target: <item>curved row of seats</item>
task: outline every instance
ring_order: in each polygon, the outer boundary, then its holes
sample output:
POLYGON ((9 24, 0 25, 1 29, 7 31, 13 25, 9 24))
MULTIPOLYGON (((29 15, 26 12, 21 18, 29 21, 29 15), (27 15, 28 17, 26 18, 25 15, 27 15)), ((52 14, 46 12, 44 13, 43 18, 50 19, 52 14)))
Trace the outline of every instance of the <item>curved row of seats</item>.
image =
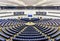
POLYGON ((14 39, 13 37, 13 41, 48 41, 48 38, 43 35, 41 34, 43 33, 40 33, 33 28, 33 26, 27 26, 27 27, 23 32, 18 34, 14 39))
POLYGON ((1 20, 0 18, 0 26, 3 27, 15 25, 19 24, 20 26, 20 22, 22 24, 26 22, 24 20, 22 23, 22 20, 12 19, 5 19, 1 20))
MULTIPOLYGON (((16 34, 23 29, 23 25, 22 27, 18 26, 20 27, 6 27, 1 29, 0 35, 1 37, 0 38, 3 37, 1 38, 6 40, 5 41, 7 40, 5 39, 10 39, 10 37, 12 37, 16 34), (12 30, 12 28, 13 28, 13 29, 12 30)), ((2 39, 1 41, 3 41, 2 39)))
POLYGON ((12 36, 13 38, 14 36, 15 35, 21 31, 25 26, 26 25, 22 24, 23 22, 22 21, 18 21, 13 19, 4 19, 0 20, 0 41, 10 41, 12 36), (2 27, 3 27, 3 28, 2 29, 2 27))
POLYGON ((60 39, 56 39, 60 37, 59 34, 60 36, 60 33, 59 28, 55 27, 51 27, 50 25, 50 27, 46 27, 35 25, 41 32, 42 30, 42 33, 47 34, 45 35, 50 36, 51 39, 55 39, 55 41, 59 41, 60 39), (59 37, 58 37, 58 36, 59 36, 59 37))
MULTIPOLYGON (((7 19, 7 20, 0 20, 0 25, 1 27, 0 27, 0 41, 7 41, 8 40, 8 41, 52 41, 52 39, 54 39, 54 41, 60 41, 60 31, 59 28, 57 27, 58 26, 60 25, 60 20, 56 20, 56 19, 46 19, 46 20, 44 19, 44 20, 39 20, 36 24, 36 25, 32 26, 25 25, 26 22, 21 20, 16 20, 16 19, 7 19), (51 25, 49 27, 47 26, 46 25, 48 24, 48 25, 51 25), (52 26, 52 25, 56 25, 56 26, 52 26), (34 27, 38 28, 36 29, 34 27), (36 30, 38 29, 39 31, 36 30), (26 27, 26 29, 24 29, 26 27), (2 28, 2 27, 4 27, 2 28), (40 25, 41 24, 41 25, 40 25), (22 32, 21 31, 22 31, 22 32), (21 32, 21 33, 20 33, 21 32)), ((36 20, 32 18, 32 20, 36 20)), ((29 22, 32 22, 29 20, 29 22)), ((37 20, 38 20, 38 19, 37 20)))
POLYGON ((36 23, 39 24, 37 23, 44 25, 56 26, 59 26, 60 24, 60 20, 58 19, 45 19, 41 20, 34 22, 36 23))

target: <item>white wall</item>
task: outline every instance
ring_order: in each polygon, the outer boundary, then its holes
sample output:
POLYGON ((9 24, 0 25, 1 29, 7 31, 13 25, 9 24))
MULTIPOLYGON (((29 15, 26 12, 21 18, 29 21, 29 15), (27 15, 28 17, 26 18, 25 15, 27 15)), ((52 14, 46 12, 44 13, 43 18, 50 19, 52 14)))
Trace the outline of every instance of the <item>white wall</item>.
MULTIPOLYGON (((58 14, 48 13, 49 12, 60 12, 60 10, 0 10, 0 12, 12 12, 12 13, 2 14, 0 14, 0 16, 13 15, 13 13, 14 12, 21 12, 21 11, 26 13, 24 14, 27 14, 26 16, 22 16, 21 17, 26 18, 27 16, 28 18, 28 14, 33 14, 32 15, 34 16, 33 17, 38 17, 49 18, 58 19, 56 18, 60 19, 60 18, 60 14, 58 14), (37 13, 35 12, 38 11, 43 12, 47 12, 47 14, 48 15, 59 16, 59 17, 55 17, 45 16, 35 16, 33 15, 37 13)), ((1 17, 4 18, 15 18, 19 17, 21 16, 19 16, 12 16, 8 17, 1 17)), ((1 19, 1 18, 0 17, 0 19, 1 19)))

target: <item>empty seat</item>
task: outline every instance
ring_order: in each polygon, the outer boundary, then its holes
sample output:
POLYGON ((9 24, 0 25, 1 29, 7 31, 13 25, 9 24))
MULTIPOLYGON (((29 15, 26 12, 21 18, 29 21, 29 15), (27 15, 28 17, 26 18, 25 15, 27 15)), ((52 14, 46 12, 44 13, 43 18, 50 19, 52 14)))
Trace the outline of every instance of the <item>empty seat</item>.
POLYGON ((18 34, 21 36, 40 36, 40 34, 18 34))
POLYGON ((1 36, 8 39, 11 37, 7 35, 1 32, 0 31, 0 36, 1 36))
POLYGON ((17 33, 12 31, 8 28, 5 29, 10 33, 15 34, 17 33))
POLYGON ((8 32, 3 28, 2 27, 2 32, 9 36, 13 36, 14 35, 8 32))
POLYGON ((51 30, 44 32, 47 34, 53 31, 55 28, 52 28, 51 30))
POLYGON ((10 30, 17 33, 18 32, 20 31, 17 30, 12 29, 14 28, 9 28, 10 30))
POLYGON ((0 41, 6 41, 6 39, 0 37, 0 41))
POLYGON ((58 30, 58 28, 54 28, 56 29, 47 35, 52 35, 56 33, 58 30))
POLYGON ((44 38, 46 36, 16 36, 16 38, 25 39, 33 39, 44 38))
POLYGON ((59 35, 60 35, 60 31, 58 32, 57 32, 50 37, 53 38, 59 35))
POLYGON ((60 37, 59 35, 56 39, 55 37, 55 41, 60 41, 60 37))
POLYGON ((13 38, 13 41, 48 41, 48 38, 44 38, 32 39, 23 39, 17 38, 13 38))

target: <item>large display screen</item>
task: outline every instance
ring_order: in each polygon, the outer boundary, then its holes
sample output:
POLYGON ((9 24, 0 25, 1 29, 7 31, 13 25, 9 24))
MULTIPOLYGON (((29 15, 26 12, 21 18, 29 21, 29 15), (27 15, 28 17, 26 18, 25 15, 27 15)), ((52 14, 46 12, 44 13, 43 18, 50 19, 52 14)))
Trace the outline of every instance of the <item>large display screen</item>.
POLYGON ((32 17, 32 15, 28 15, 28 17, 32 17))
POLYGON ((14 15, 24 15, 24 12, 14 12, 14 15))
POLYGON ((36 15, 46 15, 46 12, 36 12, 36 15))

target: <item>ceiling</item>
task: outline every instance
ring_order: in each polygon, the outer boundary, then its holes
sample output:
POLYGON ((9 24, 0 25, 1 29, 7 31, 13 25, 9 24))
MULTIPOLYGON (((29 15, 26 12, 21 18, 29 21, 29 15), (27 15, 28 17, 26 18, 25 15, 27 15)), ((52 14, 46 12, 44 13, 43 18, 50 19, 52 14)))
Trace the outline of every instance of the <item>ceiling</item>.
POLYGON ((0 0, 0 6, 60 6, 60 0, 0 0))

